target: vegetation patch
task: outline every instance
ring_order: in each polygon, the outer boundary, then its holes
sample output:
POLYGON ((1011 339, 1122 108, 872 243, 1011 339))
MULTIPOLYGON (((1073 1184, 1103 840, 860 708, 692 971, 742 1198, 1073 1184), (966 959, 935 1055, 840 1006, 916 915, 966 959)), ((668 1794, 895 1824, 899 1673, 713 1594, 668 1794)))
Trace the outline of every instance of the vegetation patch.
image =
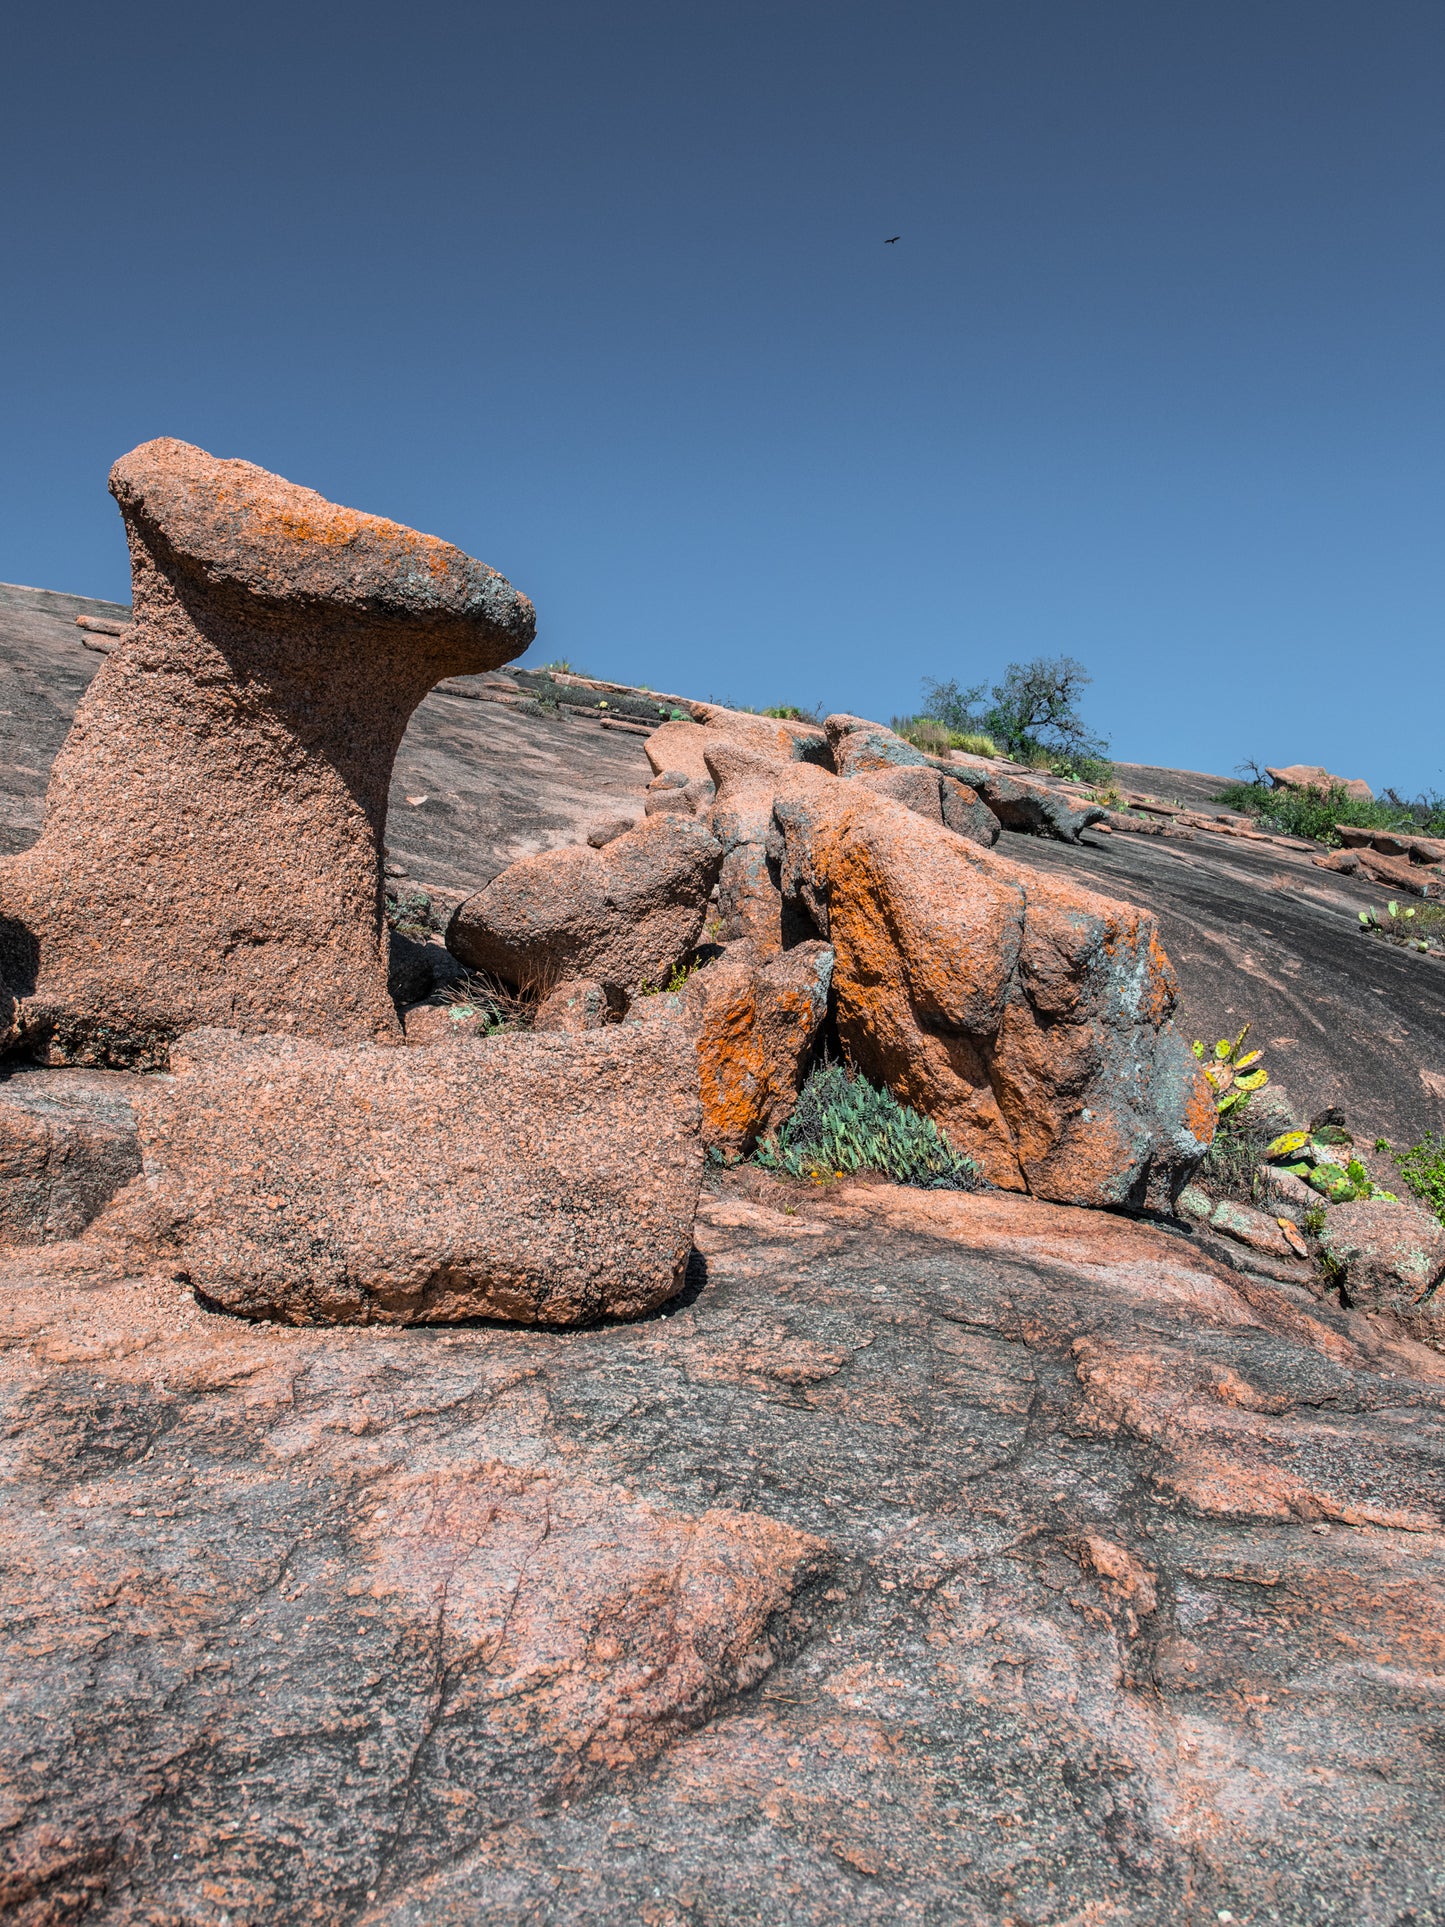
POLYGON ((1402 908, 1397 901, 1391 900, 1382 911, 1372 908, 1359 912, 1362 933, 1392 942, 1397 946, 1445 960, 1445 904, 1433 902, 1402 908))
POLYGON ((1408 1150, 1392 1154, 1405 1183, 1413 1194, 1441 1223, 1445 1225, 1445 1132, 1431 1132, 1408 1150))
MULTIPOLYGON (((924 679, 925 716, 908 720, 915 728, 922 722, 933 722, 959 738, 987 739, 996 748, 972 753, 1003 753, 1011 759, 1072 780, 1101 785, 1111 782, 1114 772, 1106 757, 1107 743, 1091 731, 1078 711, 1079 696, 1092 679, 1082 664, 1070 656, 1061 656, 1008 664, 1002 681, 988 689, 982 684, 963 689, 956 680, 924 679)), ((949 746, 966 747, 962 739, 949 746)), ((900 729, 913 742, 918 738, 900 729)))
POLYGON ((446 919, 437 909, 429 895, 421 890, 398 890, 387 884, 384 893, 384 908, 387 924, 396 933, 423 943, 445 930, 446 919))
POLYGON ((1214 799, 1223 807, 1255 818, 1263 825, 1280 833, 1312 839, 1330 847, 1339 847, 1342 840, 1336 826, 1342 824, 1374 829, 1411 831, 1428 836, 1445 836, 1445 796, 1432 792, 1408 802, 1391 789, 1372 802, 1350 797, 1342 787, 1276 790, 1257 777, 1229 786, 1214 799))
POLYGON ((793 1114, 774 1137, 764 1140, 754 1155, 759 1166, 819 1183, 861 1171, 875 1171, 897 1183, 936 1189, 973 1190, 980 1187, 980 1173, 972 1160, 956 1153, 935 1124, 843 1064, 817 1066, 805 1085, 793 1114))

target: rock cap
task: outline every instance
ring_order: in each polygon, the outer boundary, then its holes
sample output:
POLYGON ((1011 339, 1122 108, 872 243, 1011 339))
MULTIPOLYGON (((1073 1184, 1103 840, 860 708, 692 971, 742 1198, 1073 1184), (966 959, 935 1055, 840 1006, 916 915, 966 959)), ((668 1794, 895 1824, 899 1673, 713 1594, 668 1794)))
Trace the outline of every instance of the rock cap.
POLYGON ((319 494, 242 460, 219 459, 181 440, 161 438, 141 445, 114 463, 108 484, 128 525, 210 587, 232 587, 271 604, 330 605, 367 617, 439 627, 484 628, 512 645, 506 654, 521 653, 535 634, 535 610, 499 573, 450 544, 387 519, 335 504, 319 494))

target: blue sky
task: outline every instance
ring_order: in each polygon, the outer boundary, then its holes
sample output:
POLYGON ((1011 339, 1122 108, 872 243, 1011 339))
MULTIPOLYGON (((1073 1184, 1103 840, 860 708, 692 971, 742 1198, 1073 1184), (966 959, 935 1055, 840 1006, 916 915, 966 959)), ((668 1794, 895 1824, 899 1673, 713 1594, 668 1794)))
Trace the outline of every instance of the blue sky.
POLYGON ((1320 762, 1378 785, 1445 789, 1442 673, 1445 291, 1445 7, 1398 0, 996 0, 996 4, 554 4, 97 6, 60 3, 8 21, 0 103, 3 437, 0 579, 122 598, 128 579, 119 519, 103 487, 110 461, 140 440, 171 433, 449 538, 506 572, 539 606, 537 660, 562 655, 599 674, 751 704, 796 700, 884 716, 915 707, 924 675, 990 681, 1010 659, 1067 651, 1092 669, 1087 715, 1121 757, 1229 772, 1242 759, 1320 762))

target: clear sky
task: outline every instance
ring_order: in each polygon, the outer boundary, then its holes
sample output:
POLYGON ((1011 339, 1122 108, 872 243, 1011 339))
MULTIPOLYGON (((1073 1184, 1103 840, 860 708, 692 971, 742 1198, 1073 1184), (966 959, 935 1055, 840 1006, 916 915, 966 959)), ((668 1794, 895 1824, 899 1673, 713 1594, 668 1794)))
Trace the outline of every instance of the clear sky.
POLYGON ((751 704, 794 701, 884 716, 916 707, 923 675, 989 681, 1013 658, 1072 652, 1095 673, 1086 712, 1120 757, 1229 772, 1242 759, 1315 762, 1407 790, 1445 787, 1442 506, 1445 495, 1445 7, 1440 0, 888 0, 353 5, 53 4, 8 14, 0 82, 3 442, 0 579, 123 599, 129 582, 108 464, 140 440, 173 434, 451 539, 501 569, 538 604, 537 660, 563 655, 592 673, 751 704))

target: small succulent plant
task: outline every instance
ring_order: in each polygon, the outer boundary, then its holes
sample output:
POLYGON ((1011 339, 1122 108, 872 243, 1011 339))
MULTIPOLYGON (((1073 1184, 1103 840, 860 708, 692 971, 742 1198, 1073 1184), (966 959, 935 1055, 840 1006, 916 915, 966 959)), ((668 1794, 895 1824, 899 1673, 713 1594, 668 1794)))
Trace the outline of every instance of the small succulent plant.
POLYGON ((1243 1047, 1252 1026, 1246 1024, 1232 1043, 1227 1037, 1216 1042, 1211 1056, 1203 1042, 1196 1040, 1192 1047, 1196 1058, 1205 1063, 1205 1076, 1217 1094, 1216 1111, 1221 1117, 1248 1100, 1249 1096, 1268 1082, 1268 1072, 1261 1067, 1262 1050, 1244 1052, 1243 1047))

